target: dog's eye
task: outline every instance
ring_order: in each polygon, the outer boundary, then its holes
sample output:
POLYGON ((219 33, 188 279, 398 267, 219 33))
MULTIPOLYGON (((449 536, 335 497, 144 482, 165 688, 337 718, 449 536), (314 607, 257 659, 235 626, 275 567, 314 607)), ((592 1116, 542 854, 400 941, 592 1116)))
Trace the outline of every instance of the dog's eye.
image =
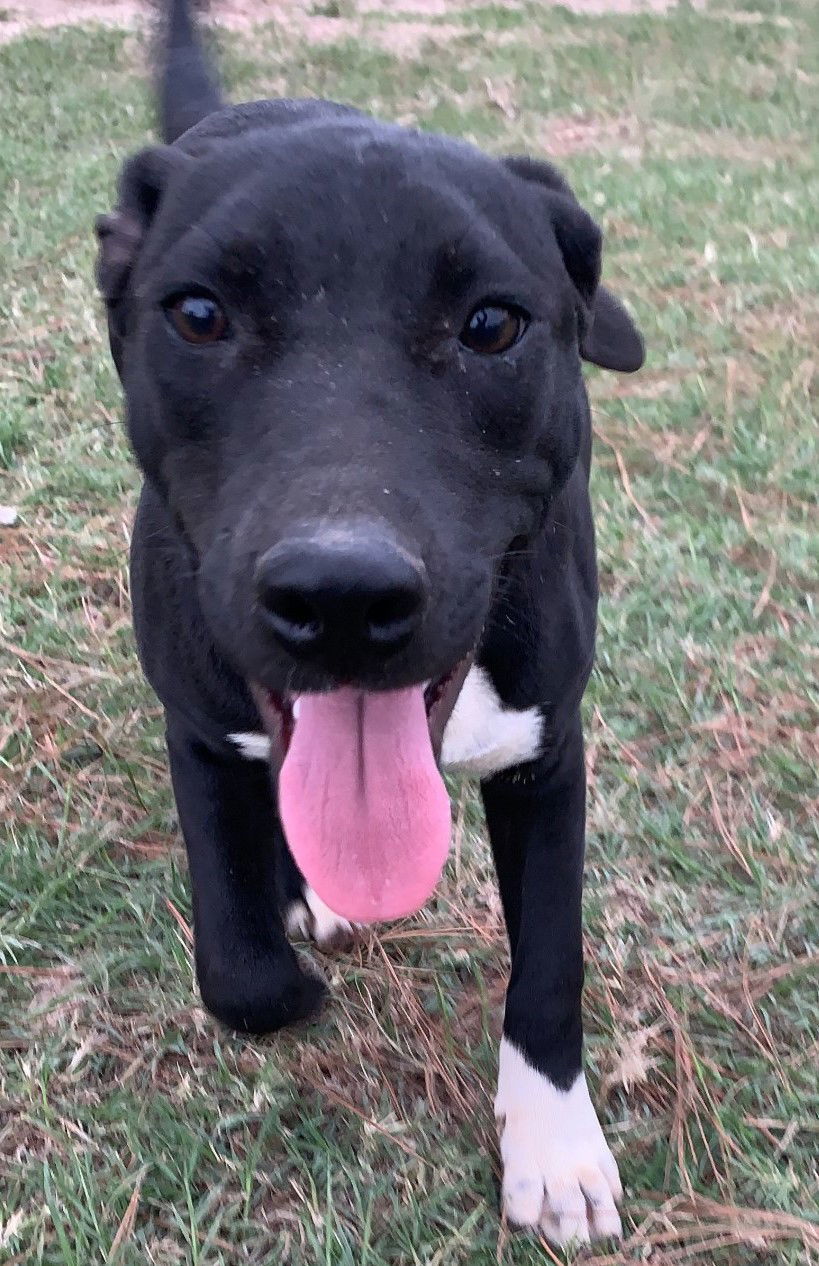
POLYGON ((472 351, 485 355, 497 355, 510 349, 522 336, 528 324, 528 318, 522 310, 498 304, 484 304, 474 310, 460 334, 460 342, 472 351))
POLYGON ((179 335, 188 343, 199 345, 211 344, 225 337, 228 325, 226 315, 216 301, 204 295, 189 294, 177 297, 167 306, 166 310, 169 320, 179 335))

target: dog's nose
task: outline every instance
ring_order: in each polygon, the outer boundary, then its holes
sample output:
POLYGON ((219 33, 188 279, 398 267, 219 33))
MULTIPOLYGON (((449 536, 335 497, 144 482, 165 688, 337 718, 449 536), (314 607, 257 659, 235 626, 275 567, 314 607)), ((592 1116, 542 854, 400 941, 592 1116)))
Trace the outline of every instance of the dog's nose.
POLYGON ((334 656, 345 653, 386 655, 404 648, 421 622, 427 596, 427 580, 424 565, 384 536, 359 532, 335 533, 280 542, 260 558, 256 573, 257 595, 268 627, 291 654, 303 658, 328 649, 334 656))

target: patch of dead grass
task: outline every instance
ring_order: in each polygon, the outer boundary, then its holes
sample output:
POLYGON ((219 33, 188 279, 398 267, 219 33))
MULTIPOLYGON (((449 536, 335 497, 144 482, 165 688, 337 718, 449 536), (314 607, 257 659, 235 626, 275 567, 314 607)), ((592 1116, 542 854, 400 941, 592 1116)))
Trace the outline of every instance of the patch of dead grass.
POLYGON ((538 144, 545 154, 556 159, 565 158, 577 153, 592 152, 614 149, 619 153, 635 158, 641 156, 643 143, 641 126, 634 116, 625 114, 614 118, 603 118, 587 115, 551 116, 547 121, 538 144))
MULTIPOLYGON (((415 56, 426 40, 443 41, 466 31, 458 19, 469 7, 479 7, 483 0, 398 0, 394 5, 382 0, 353 0, 339 9, 339 17, 321 13, 321 6, 305 0, 214 0, 210 7, 212 21, 231 30, 246 30, 269 21, 310 42, 321 43, 361 37, 363 31, 388 51, 405 56, 415 56), (390 18, 397 32, 375 30, 376 26, 389 27, 384 18, 390 18)), ((0 42, 7 42, 33 30, 92 23, 129 28, 139 27, 153 19, 154 10, 150 0, 21 0, 13 0, 0 24, 0 42)), ((631 13, 636 12, 665 13, 677 5, 680 0, 543 0, 547 3, 560 3, 579 14, 631 13)), ((515 9, 522 7, 513 0, 494 0, 499 7, 515 9)), ((704 7, 704 0, 693 0, 694 8, 704 7)))

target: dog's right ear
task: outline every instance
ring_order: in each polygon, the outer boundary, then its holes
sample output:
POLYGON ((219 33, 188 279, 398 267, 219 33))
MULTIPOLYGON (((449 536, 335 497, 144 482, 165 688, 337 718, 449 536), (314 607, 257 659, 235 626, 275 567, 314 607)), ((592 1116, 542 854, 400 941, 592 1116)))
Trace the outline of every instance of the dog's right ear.
POLYGON ((171 175, 178 168, 192 161, 186 154, 167 146, 145 148, 125 162, 119 178, 117 206, 112 212, 96 217, 95 228, 99 246, 96 267, 97 285, 107 307, 111 350, 119 372, 122 341, 126 331, 128 284, 132 270, 171 175))
POLYGON ((99 246, 96 269, 96 279, 99 290, 109 307, 116 304, 124 294, 132 268, 172 171, 189 160, 186 154, 167 146, 148 147, 126 161, 119 177, 117 206, 112 212, 96 217, 95 228, 99 246))

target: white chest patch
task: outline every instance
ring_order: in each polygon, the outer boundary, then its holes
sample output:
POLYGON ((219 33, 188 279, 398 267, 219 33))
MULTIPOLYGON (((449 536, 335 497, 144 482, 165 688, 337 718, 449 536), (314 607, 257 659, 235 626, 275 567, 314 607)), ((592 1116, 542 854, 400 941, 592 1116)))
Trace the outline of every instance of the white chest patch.
POLYGON ((251 760, 268 761, 270 754, 270 740, 267 734, 262 732, 234 732, 227 735, 228 740, 235 744, 241 755, 246 759, 251 760))
POLYGON ((501 1134, 500 1147, 503 1166, 502 1198, 506 1215, 513 1224, 538 1228, 556 1246, 622 1234, 616 1204, 623 1195, 616 1163, 607 1145, 590 1098, 584 1074, 580 1073, 570 1089, 564 1092, 528 1063, 521 1051, 504 1036, 501 1043, 495 1112, 501 1134))
MULTIPOLYGON (((484 777, 533 759, 540 753, 543 723, 539 707, 516 711, 503 705, 486 670, 474 665, 469 672, 445 729, 442 746, 441 762, 444 766, 480 777, 484 777)), ((266 761, 269 757, 269 739, 264 733, 238 732, 227 735, 246 759, 266 761)))
POLYGON ((442 748, 442 762, 444 766, 483 777, 535 758, 540 751, 543 723, 540 711, 537 707, 521 710, 514 710, 503 705, 486 671, 478 666, 472 666, 445 729, 442 748))

